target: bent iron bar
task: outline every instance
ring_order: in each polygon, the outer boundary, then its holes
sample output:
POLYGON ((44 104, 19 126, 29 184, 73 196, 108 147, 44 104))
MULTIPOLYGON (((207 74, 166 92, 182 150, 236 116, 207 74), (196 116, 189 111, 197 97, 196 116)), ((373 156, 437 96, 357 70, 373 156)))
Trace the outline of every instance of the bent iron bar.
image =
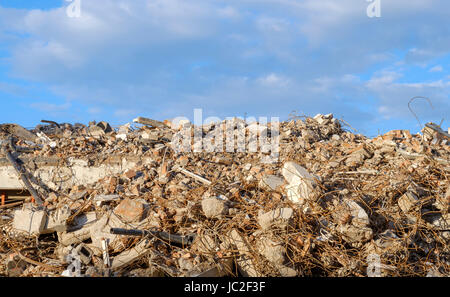
POLYGON ((55 125, 59 128, 61 128, 61 127, 57 122, 53 121, 45 120, 41 120, 42 123, 54 124, 55 125))
POLYGON ((40 206, 44 203, 40 196, 30 183, 26 175, 25 176, 26 172, 23 167, 20 166, 16 160, 12 155, 10 150, 14 150, 14 144, 13 146, 12 141, 10 138, 10 143, 9 148, 5 148, 5 154, 9 162, 11 163, 26 187, 35 200, 38 205, 40 206))
POLYGON ((153 235, 161 239, 170 242, 168 243, 173 243, 185 246, 193 245, 192 244, 196 236, 195 234, 187 235, 186 236, 174 234, 166 233, 168 232, 159 231, 141 230, 133 229, 111 228, 110 231, 111 234, 123 235, 134 236, 144 236, 153 235))

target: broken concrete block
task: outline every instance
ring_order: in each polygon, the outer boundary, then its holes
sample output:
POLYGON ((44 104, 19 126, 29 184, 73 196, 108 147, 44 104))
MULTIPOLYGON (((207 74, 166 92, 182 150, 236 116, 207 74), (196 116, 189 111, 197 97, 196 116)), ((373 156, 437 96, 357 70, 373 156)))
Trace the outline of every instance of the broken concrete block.
POLYGON ((66 222, 69 217, 70 217, 71 213, 71 211, 68 205, 63 205, 63 206, 48 214, 48 218, 45 225, 44 229, 42 232, 43 234, 48 233, 57 232, 61 232, 66 231, 67 227, 67 223, 66 222))
POLYGON ((93 246, 97 249, 93 250, 96 255, 101 254, 102 248, 102 239, 108 240, 108 245, 111 250, 114 251, 125 248, 124 244, 121 240, 122 236, 109 233, 111 228, 122 228, 124 229, 129 228, 125 222, 114 213, 111 212, 106 214, 100 219, 95 222, 90 228, 90 234, 93 246))
POLYGON ((160 137, 158 132, 156 131, 143 131, 141 135, 142 139, 146 139, 154 141, 157 141, 160 137))
POLYGON ((409 212, 418 204, 419 200, 417 196, 413 193, 411 192, 407 192, 399 198, 398 203, 398 204, 400 208, 404 213, 408 213, 409 212))
POLYGON ((258 222, 262 229, 268 229, 272 227, 274 227, 282 229, 286 229, 290 223, 292 218, 293 218, 293 209, 291 208, 281 208, 265 213, 260 213, 258 216, 258 222))
POLYGON ((76 201, 83 198, 87 195, 87 191, 86 190, 82 191, 84 190, 78 192, 72 193, 69 197, 69 199, 73 201, 76 201))
POLYGON ((195 264, 194 266, 193 259, 189 259, 181 257, 177 259, 178 265, 181 271, 188 272, 194 270, 195 264))
POLYGON ((111 269, 113 270, 117 270, 131 264, 140 258, 151 252, 151 249, 147 248, 149 241, 148 239, 145 239, 139 243, 134 247, 126 250, 113 258, 111 261, 111 269))
POLYGON ((119 127, 118 132, 118 134, 127 134, 131 132, 131 123, 126 123, 128 124, 125 124, 119 127))
POLYGON ((13 228, 17 230, 26 232, 31 235, 36 235, 40 234, 44 230, 47 219, 47 213, 43 210, 38 210, 33 208, 31 204, 26 204, 28 205, 24 205, 24 208, 20 210, 16 210, 14 214, 13 228))
POLYGON ((66 246, 61 244, 55 248, 54 252, 59 261, 63 264, 68 264, 67 259, 67 255, 70 254, 73 248, 71 245, 66 246))
POLYGON ((313 119, 317 121, 319 125, 325 125, 330 123, 333 118, 333 114, 330 113, 330 114, 325 115, 321 114, 317 114, 313 119))
POLYGON ((76 217, 73 222, 73 226, 68 227, 66 232, 58 232, 59 243, 64 246, 71 246, 69 245, 80 243, 90 238, 91 236, 90 231, 90 227, 97 221, 96 212, 90 212, 76 217))
POLYGON ((60 244, 64 246, 68 246, 82 242, 90 238, 91 237, 89 228, 84 228, 71 232, 62 232, 58 233, 58 239, 60 244))
POLYGON ((192 248, 196 250, 198 253, 203 254, 211 254, 215 253, 219 246, 213 238, 212 236, 206 234, 197 235, 192 246, 192 248))
POLYGON ((15 124, 3 124, 2 130, 3 130, 8 133, 13 135, 20 139, 33 142, 36 142, 38 137, 23 127, 19 125, 15 124))
POLYGON ((92 126, 90 127, 89 128, 89 132, 91 136, 95 138, 99 138, 105 135, 106 134, 104 130, 100 127, 96 126, 92 126))
POLYGON ((127 134, 123 133, 120 133, 115 136, 117 138, 115 139, 120 139, 124 141, 127 141, 128 137, 127 139, 127 134))
POLYGON ((66 262, 70 263, 68 267, 61 274, 61 276, 70 277, 81 277, 81 262, 80 257, 73 248, 70 253, 71 254, 66 255, 66 262))
POLYGON ((279 266, 277 267, 279 271, 281 277, 296 277, 297 275, 297 271, 295 269, 285 266, 279 266))
POLYGON ((210 197, 202 200, 202 209, 206 217, 211 218, 215 218, 219 217, 228 213, 228 208, 224 201, 215 197, 210 197))
POLYGON ((391 249, 398 248, 401 244, 401 239, 395 234, 393 230, 389 229, 378 235, 378 239, 374 240, 374 244, 378 247, 387 250, 387 249, 391 249))
POLYGON ((285 254, 286 250, 283 244, 279 242, 276 242, 267 237, 263 237, 259 239, 258 243, 258 249, 261 254, 270 262, 274 265, 277 266, 283 265, 285 258, 285 254))
MULTIPOLYGON (((101 206, 103 203, 107 202, 120 200, 120 195, 114 194, 110 195, 98 195, 94 197, 94 201, 95 201, 97 206, 101 206)), ((114 188, 115 190, 115 185, 114 188)))
POLYGON ((270 191, 270 190, 274 191, 276 190, 284 184, 284 179, 280 177, 273 175, 267 175, 263 177, 260 182, 260 187, 262 188, 270 191))
POLYGON ((345 165, 350 167, 355 166, 361 165, 364 161, 364 154, 358 153, 356 152, 352 154, 347 158, 345 160, 345 165))
POLYGON ((53 202, 57 202, 58 200, 58 196, 54 193, 52 193, 54 192, 50 193, 46 199, 45 198, 46 202, 52 203, 53 202))
POLYGON ((83 228, 88 227, 96 221, 97 221, 97 216, 95 212, 89 212, 76 216, 74 219, 70 228, 68 228, 68 231, 74 231, 83 228))
POLYGON ((260 277, 260 274, 253 263, 252 259, 249 257, 250 253, 250 248, 249 250, 248 244, 242 236, 234 229, 230 232, 229 236, 231 240, 233 245, 235 245, 238 250, 240 254, 237 260, 237 266, 240 273, 245 277, 260 277))
POLYGON ((288 183, 289 184, 286 188, 288 199, 296 203, 302 203, 305 199, 309 200, 314 198, 314 189, 317 184, 315 180, 316 178, 312 175, 304 168, 294 162, 286 162, 282 169, 282 174, 288 183))
POLYGON ((98 123, 97 124, 96 126, 100 128, 106 133, 112 132, 114 130, 111 127, 109 123, 103 121, 98 123))
POLYGON ((81 243, 74 249, 77 254, 79 255, 80 259, 81 262, 86 265, 90 263, 91 260, 93 255, 93 251, 88 247, 85 244, 81 243))
POLYGON ((139 201, 126 198, 114 209, 114 213, 122 218, 124 222, 130 223, 131 222, 138 222, 142 220, 144 214, 145 208, 144 204, 139 201))
POLYGON ((363 245, 363 243, 364 243, 372 239, 373 233, 372 229, 367 227, 359 227, 352 225, 348 224, 346 225, 342 225, 338 226, 337 230, 341 233, 343 239, 354 246, 355 247, 359 247, 363 245))
POLYGON ((343 202, 348 210, 350 215, 351 215, 351 223, 356 226, 360 226, 364 227, 369 225, 370 223, 368 215, 366 212, 359 204, 352 200, 348 199, 343 199, 343 202))

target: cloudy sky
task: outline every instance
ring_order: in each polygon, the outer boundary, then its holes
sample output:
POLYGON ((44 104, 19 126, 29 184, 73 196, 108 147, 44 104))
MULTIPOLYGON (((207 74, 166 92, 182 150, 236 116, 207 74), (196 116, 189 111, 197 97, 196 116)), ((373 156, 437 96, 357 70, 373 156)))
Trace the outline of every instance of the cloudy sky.
POLYGON ((68 0, 0 0, 0 100, 2 115, 0 122, 14 122, 32 128, 43 119, 74 123, 105 120, 114 125, 126 123, 139 115, 161 120, 181 116, 193 118, 193 108, 202 108, 204 117, 253 116, 279 117, 284 120, 294 113, 298 115, 332 114, 347 122, 359 132, 371 136, 394 129, 408 129, 415 133, 421 128, 408 108, 408 103, 413 96, 428 97, 433 105, 422 99, 413 101, 411 106, 423 124, 430 121, 443 124, 443 128, 450 126, 450 0, 381 0, 381 17, 368 18, 367 8, 370 3, 365 0, 92 0, 79 0, 81 13, 78 18, 75 2, 68 0))

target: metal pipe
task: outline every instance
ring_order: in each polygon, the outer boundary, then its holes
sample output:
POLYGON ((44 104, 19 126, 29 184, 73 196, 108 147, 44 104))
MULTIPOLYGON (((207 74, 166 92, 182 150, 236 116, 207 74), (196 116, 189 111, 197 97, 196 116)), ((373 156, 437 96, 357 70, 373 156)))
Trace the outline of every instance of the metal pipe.
POLYGON ((11 163, 21 179, 25 186, 36 201, 36 202, 39 206, 43 204, 43 201, 40 196, 30 183, 23 169, 17 162, 9 150, 5 150, 5 153, 8 160, 11 163))
POLYGON ((111 234, 123 235, 134 236, 146 236, 151 234, 161 239, 170 242, 168 243, 173 243, 187 246, 192 244, 194 240, 196 235, 194 234, 184 236, 184 235, 171 234, 166 232, 160 231, 152 231, 132 229, 113 228, 109 229, 111 234))
POLYGON ((54 124, 55 125, 59 128, 61 128, 59 124, 57 122, 53 121, 45 120, 41 120, 42 123, 54 124))

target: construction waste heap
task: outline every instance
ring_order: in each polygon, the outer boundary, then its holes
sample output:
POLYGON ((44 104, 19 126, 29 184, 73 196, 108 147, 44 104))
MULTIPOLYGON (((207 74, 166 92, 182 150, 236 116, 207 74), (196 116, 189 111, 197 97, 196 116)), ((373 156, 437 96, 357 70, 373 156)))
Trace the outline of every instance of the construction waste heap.
MULTIPOLYGON (((97 277, 124 276, 275 276, 358 276, 397 276, 450 276, 450 181, 450 134, 430 122, 415 136, 404 130, 395 130, 374 138, 352 133, 341 120, 322 114, 312 117, 297 117, 279 124, 279 156, 276 162, 262 162, 263 152, 176 152, 170 142, 178 130, 170 121, 161 122, 143 118, 115 129, 105 122, 71 125, 47 121, 31 130, 15 124, 0 124, 0 187, 1 201, 0 274, 4 276, 77 276, 97 277)), ((204 136, 223 123, 201 126, 204 136)), ((243 122, 247 133, 256 127, 243 122)), ((258 125, 257 130, 271 127, 258 125)))

